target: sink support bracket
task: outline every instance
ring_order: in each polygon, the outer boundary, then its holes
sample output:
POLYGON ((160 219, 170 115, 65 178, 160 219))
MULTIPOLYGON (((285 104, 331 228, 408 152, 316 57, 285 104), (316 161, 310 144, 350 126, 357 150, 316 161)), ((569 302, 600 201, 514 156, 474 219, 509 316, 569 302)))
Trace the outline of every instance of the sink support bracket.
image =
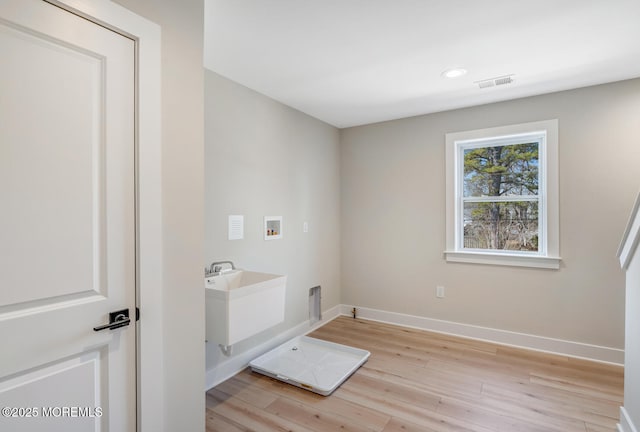
POLYGON ((228 357, 229 356, 231 355, 232 351, 232 345, 228 345, 218 344, 219 347, 223 354, 228 357))

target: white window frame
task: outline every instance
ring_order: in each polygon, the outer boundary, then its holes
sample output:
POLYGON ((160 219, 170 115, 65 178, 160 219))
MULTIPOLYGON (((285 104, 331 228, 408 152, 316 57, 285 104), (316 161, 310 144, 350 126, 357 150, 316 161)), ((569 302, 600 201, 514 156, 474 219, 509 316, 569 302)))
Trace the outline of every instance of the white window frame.
POLYGON ((559 243, 559 203, 558 180, 558 120, 549 120, 446 134, 446 249, 444 253, 447 262, 457 262, 556 269, 560 268, 559 243), (539 139, 539 187, 538 194, 539 210, 539 248, 538 252, 471 249, 464 249, 463 244, 463 201, 464 149, 491 146, 498 143, 515 144, 531 137, 539 139))

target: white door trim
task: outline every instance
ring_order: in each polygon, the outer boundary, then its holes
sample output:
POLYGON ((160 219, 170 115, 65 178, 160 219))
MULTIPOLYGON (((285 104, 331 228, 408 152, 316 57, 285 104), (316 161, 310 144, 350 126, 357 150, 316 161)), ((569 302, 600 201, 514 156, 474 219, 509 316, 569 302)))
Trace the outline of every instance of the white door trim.
POLYGON ((107 0, 45 0, 53 4, 73 12, 131 38, 136 41, 136 83, 137 93, 136 116, 137 177, 136 186, 137 208, 136 235, 137 259, 137 304, 141 311, 141 319, 138 324, 137 353, 137 394, 138 400, 137 413, 138 431, 164 431, 164 394, 162 292, 163 285, 162 268, 161 147, 161 34, 159 26, 119 5, 107 0))

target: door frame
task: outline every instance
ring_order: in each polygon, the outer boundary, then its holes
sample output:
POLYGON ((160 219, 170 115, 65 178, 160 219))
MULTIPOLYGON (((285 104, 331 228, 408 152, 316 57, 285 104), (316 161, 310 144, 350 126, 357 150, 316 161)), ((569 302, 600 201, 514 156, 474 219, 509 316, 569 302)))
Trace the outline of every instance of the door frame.
POLYGON ((162 269, 161 142, 161 29, 158 25, 109 0, 44 0, 132 39, 135 43, 136 69, 135 139, 136 151, 135 162, 136 178, 135 185, 136 207, 136 304, 140 309, 141 318, 136 325, 136 383, 137 401, 136 414, 138 431, 164 431, 164 393, 162 295, 163 284, 162 269))

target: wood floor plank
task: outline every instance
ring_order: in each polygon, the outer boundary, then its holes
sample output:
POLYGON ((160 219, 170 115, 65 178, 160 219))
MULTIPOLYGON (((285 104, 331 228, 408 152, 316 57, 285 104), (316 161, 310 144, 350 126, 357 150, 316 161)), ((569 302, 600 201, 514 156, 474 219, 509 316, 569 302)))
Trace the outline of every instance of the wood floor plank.
MULTIPOLYGON (((255 407, 239 399, 232 397, 222 400, 217 400, 212 407, 207 409, 227 419, 233 424, 240 425, 251 431, 268 432, 288 432, 292 431, 309 432, 316 432, 266 411, 255 407)), ((208 397, 214 397, 208 391, 208 397)), ((215 425, 211 427, 215 430, 215 425)))
POLYGON ((237 432, 242 431, 325 431, 342 430, 388 432, 615 432, 623 395, 624 372, 622 367, 505 346, 348 317, 339 317, 314 332, 311 336, 371 351, 369 361, 331 395, 324 397, 246 370, 207 392, 207 431, 237 432))
POLYGON ((487 432, 495 430, 479 425, 475 425, 464 420, 454 418, 438 413, 436 403, 431 403, 427 405, 419 403, 412 403, 396 398, 397 394, 380 391, 379 386, 364 385, 355 375, 350 378, 349 386, 345 385, 334 392, 341 398, 348 400, 354 403, 368 406, 389 415, 423 427, 427 430, 434 430, 439 432, 454 431, 464 431, 487 432))
POLYGON ((278 396, 267 390, 259 389, 234 377, 217 386, 216 390, 232 396, 244 401, 258 408, 265 408, 277 399, 278 396))
POLYGON ((484 384, 483 389, 483 395, 487 396, 488 400, 503 401, 517 404, 539 411, 551 411, 583 419, 588 422, 609 426, 617 422, 620 404, 604 400, 591 398, 564 391, 550 391, 546 389, 537 389, 531 385, 520 388, 508 388, 500 385, 484 384))
POLYGON ((365 406, 351 403, 351 402, 341 398, 334 393, 331 397, 326 397, 309 392, 267 377, 246 371, 237 374, 235 378, 252 383, 254 388, 269 392, 274 395, 288 398, 300 401, 308 405, 329 415, 338 415, 347 418, 354 419, 369 430, 376 431, 381 431, 388 422, 391 417, 378 411, 365 406))
POLYGON ((437 432, 435 429, 427 428, 424 426, 415 424, 405 420, 393 417, 383 431, 384 432, 437 432))
POLYGON ((427 391, 432 395, 436 397, 447 395, 458 395, 462 396, 473 395, 480 395, 482 384, 481 382, 472 378, 456 376, 442 372, 437 372, 427 369, 422 369, 408 368, 405 371, 382 367, 377 367, 373 368, 367 365, 360 370, 360 375, 365 376, 369 376, 385 386, 393 385, 391 383, 401 383, 406 385, 411 388, 417 388, 423 391, 427 391))
POLYGON ((348 432, 368 432, 368 428, 357 423, 356 419, 351 420, 348 418, 336 414, 326 413, 302 402, 298 402, 289 398, 280 397, 266 408, 267 411, 310 429, 318 432, 338 430, 348 432))
POLYGON ((585 432, 583 422, 550 422, 546 416, 540 415, 539 418, 523 415, 522 410, 515 409, 511 406, 497 407, 482 400, 468 401, 451 398, 442 398, 437 412, 453 418, 464 420, 470 424, 491 426, 491 430, 509 432, 522 432, 526 431, 547 432, 585 432))
POLYGON ((216 413, 211 410, 207 410, 206 415, 206 432, 247 432, 251 430, 240 425, 236 424, 225 417, 216 413))
POLYGON ((587 423, 586 426, 587 432, 609 432, 613 430, 617 430, 617 428, 615 427, 605 427, 597 425, 595 425, 587 423))
POLYGON ((349 388, 358 389, 364 393, 377 394, 384 400, 393 400, 397 402, 414 405, 426 410, 436 411, 440 398, 432 393, 420 390, 418 387, 406 382, 393 382, 389 380, 383 380, 361 373, 351 377, 349 388))

